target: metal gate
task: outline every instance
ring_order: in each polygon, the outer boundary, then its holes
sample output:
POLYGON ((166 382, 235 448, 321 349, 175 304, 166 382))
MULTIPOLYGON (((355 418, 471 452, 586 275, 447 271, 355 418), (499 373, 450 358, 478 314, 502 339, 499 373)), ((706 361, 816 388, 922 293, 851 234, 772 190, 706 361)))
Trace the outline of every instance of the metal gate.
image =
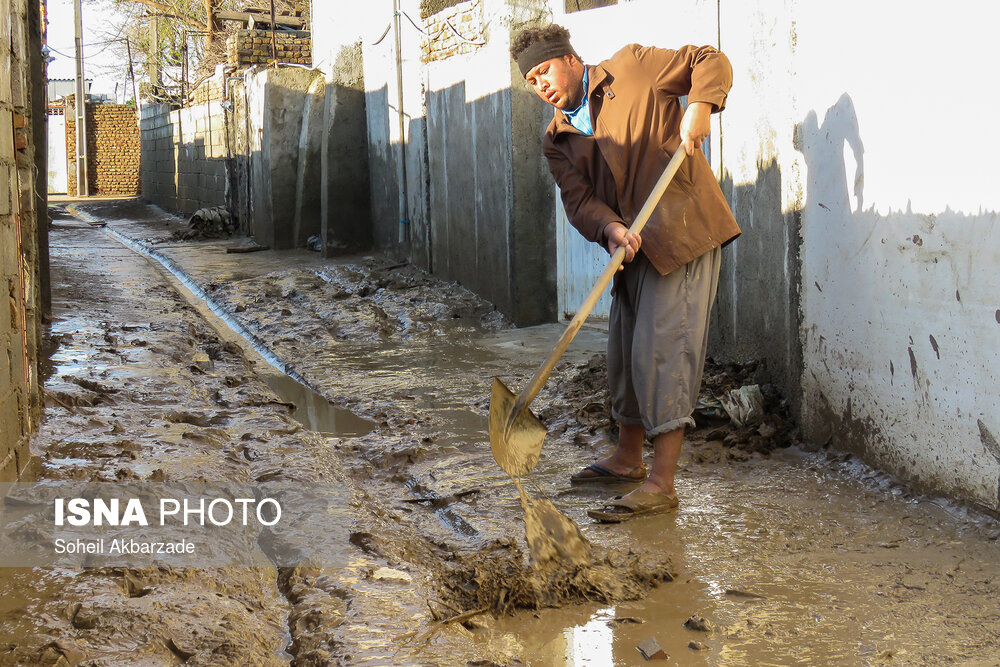
MULTIPOLYGON (((587 241, 569 222, 564 209, 558 187, 556 187, 557 276, 558 307, 560 316, 567 319, 572 317, 589 292, 609 261, 609 255, 598 244, 587 241)), ((608 319, 611 300, 609 288, 596 304, 590 315, 590 319, 608 319)))

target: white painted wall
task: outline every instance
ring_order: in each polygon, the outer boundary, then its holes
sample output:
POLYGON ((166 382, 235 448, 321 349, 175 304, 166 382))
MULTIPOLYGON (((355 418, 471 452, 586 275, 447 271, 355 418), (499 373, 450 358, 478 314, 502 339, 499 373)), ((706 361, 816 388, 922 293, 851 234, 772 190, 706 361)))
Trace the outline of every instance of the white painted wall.
POLYGON ((836 12, 814 11, 810 2, 796 3, 794 64, 797 119, 802 123, 801 159, 804 189, 802 271, 804 424, 817 440, 828 434, 844 446, 863 447, 874 461, 919 481, 998 510, 1000 462, 988 449, 989 433, 1000 434, 1000 390, 993 376, 1000 364, 1000 301, 997 287, 1000 262, 1000 190, 996 187, 1000 138, 994 116, 1000 97, 991 72, 1000 58, 994 27, 1000 23, 1000 7, 967 0, 938 5, 852 0, 838 4, 836 12))

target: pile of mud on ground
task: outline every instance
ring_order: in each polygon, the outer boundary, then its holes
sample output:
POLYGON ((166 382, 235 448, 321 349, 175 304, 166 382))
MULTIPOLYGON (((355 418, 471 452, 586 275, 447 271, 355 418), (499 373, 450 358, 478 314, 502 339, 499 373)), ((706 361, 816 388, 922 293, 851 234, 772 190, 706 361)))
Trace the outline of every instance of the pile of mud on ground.
MULTIPOLYGON (((297 425, 310 419, 260 382, 261 370, 171 293, 162 276, 89 263, 112 237, 86 237, 77 229, 59 230, 52 264, 67 273, 54 292, 74 286, 53 329, 62 353, 85 343, 96 351, 50 378, 49 419, 36 445, 46 474, 173 476, 204 475, 269 476, 346 486, 352 497, 348 560, 343 566, 226 572, 193 571, 188 589, 170 572, 23 573, 2 642, 11 655, 121 660, 130 650, 156 664, 185 659, 196 664, 570 664, 585 657, 603 664, 632 664, 637 646, 654 637, 674 661, 710 664, 865 663, 896 658, 908 664, 984 660, 1000 649, 1000 620, 988 613, 970 613, 995 599, 1000 578, 994 524, 921 497, 844 455, 803 453, 783 403, 760 368, 708 364, 697 420, 681 456, 678 484, 682 508, 675 514, 614 527, 590 522, 586 510, 629 488, 571 487, 568 476, 604 453, 617 434, 608 414, 602 330, 584 328, 533 405, 549 431, 539 464, 523 484, 536 498, 550 501, 578 525, 600 561, 608 560, 619 585, 634 571, 637 588, 576 589, 557 599, 531 581, 520 494, 492 459, 486 432, 490 380, 499 376, 514 390, 522 388, 562 331, 561 325, 513 329, 494 308, 455 284, 437 280, 411 265, 376 255, 326 260, 304 250, 227 254, 247 239, 172 240, 186 221, 134 202, 78 205, 198 286, 213 305, 326 399, 373 424, 363 435, 318 433, 297 425), (725 406, 751 396, 743 425, 734 425, 725 406), (127 372, 150 377, 127 389, 115 378, 127 372), (112 303, 114 293, 127 295, 126 305, 112 303)), ((119 246, 112 254, 124 265, 127 250, 119 246)))

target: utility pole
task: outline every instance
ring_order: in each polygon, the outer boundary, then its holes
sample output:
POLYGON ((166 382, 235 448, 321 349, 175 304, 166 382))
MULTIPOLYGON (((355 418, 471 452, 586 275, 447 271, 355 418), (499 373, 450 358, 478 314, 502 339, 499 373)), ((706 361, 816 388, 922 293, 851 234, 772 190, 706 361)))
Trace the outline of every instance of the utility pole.
POLYGON ((134 71, 132 54, 129 37, 125 37, 128 61, 128 71, 133 88, 133 102, 136 110, 137 118, 141 118, 140 107, 136 85, 136 81, 134 71))
POLYGON ((74 0, 75 55, 76 65, 76 92, 75 107, 76 121, 75 125, 76 133, 76 162, 77 196, 89 196, 88 180, 86 116, 86 96, 84 74, 81 0, 74 0))
POLYGON ((398 242, 401 246, 409 241, 409 234, 408 187, 406 161, 406 144, 404 102, 400 21, 400 13, 399 0, 393 0, 393 20, 395 43, 398 124, 399 128, 399 157, 400 161, 399 176, 400 180, 399 189, 399 207, 400 215, 398 231, 398 242))
POLYGON ((274 0, 270 0, 270 17, 271 39, 271 46, 273 66, 278 67, 278 59, 276 41, 276 24, 275 5, 274 0))

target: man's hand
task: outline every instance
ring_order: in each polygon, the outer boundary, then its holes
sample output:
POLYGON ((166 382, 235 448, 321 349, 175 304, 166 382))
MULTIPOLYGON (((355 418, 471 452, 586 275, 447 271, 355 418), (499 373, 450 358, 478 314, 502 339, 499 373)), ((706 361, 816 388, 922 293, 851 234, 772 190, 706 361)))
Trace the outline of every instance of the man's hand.
POLYGON ((705 102, 692 102, 688 106, 681 121, 680 127, 681 145, 689 157, 701 148, 701 142, 709 135, 711 127, 710 118, 712 105, 705 102))
MULTIPOLYGON (((629 232, 627 227, 621 223, 613 222, 608 225, 605 233, 608 252, 613 255, 619 247, 625 246, 625 254, 624 263, 632 262, 641 245, 641 237, 637 234, 629 232)), ((618 271, 623 269, 623 265, 619 265, 618 271)))

